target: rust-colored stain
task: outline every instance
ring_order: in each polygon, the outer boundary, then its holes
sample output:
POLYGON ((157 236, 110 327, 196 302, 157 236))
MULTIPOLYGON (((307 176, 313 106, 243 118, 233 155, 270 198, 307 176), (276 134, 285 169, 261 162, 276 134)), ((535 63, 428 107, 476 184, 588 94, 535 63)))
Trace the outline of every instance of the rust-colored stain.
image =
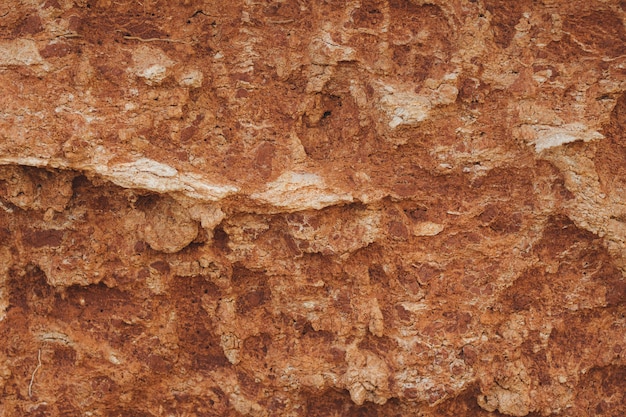
POLYGON ((626 133, 626 3, 618 1, 367 0, 353 1, 222 1, 8 0, 0 6, 0 415, 13 416, 503 416, 626 416, 626 133))

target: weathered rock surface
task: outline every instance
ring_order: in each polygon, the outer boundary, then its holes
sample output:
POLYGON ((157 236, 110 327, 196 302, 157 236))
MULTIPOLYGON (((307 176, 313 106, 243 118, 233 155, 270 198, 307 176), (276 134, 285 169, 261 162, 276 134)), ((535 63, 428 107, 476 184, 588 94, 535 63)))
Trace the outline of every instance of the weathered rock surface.
POLYGON ((8 416, 336 416, 355 415, 490 416, 622 416, 626 412, 626 3, 622 1, 369 0, 343 1, 213 1, 11 0, 0 3, 0 360, 0 414, 8 416))

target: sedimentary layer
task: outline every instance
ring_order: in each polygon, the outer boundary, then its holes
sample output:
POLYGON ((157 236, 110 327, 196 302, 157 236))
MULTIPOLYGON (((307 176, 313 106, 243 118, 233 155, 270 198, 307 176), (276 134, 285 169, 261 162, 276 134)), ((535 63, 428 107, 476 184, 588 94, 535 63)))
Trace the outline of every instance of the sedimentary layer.
POLYGON ((616 416, 625 414, 626 370, 626 2, 615 1, 365 0, 357 1, 214 1, 9 0, 0 4, 0 412, 8 416, 398 416, 616 416))

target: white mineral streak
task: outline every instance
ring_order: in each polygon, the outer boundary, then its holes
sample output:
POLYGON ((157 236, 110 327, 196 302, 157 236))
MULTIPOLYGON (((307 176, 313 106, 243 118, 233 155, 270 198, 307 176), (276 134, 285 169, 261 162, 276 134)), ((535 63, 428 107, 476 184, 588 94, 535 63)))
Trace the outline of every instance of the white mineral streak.
MULTIPOLYGON (((134 161, 120 164, 107 164, 109 157, 100 152, 98 159, 87 164, 72 164, 63 159, 49 159, 33 157, 8 157, 0 158, 0 165, 18 165, 80 170, 88 173, 93 172, 121 187, 142 189, 159 193, 179 193, 192 198, 205 201, 218 201, 240 191, 239 188, 231 185, 221 185, 207 182, 202 175, 195 173, 181 173, 171 166, 146 158, 140 158, 134 161)), ((279 208, 285 211, 296 211, 312 209, 318 210, 333 205, 353 202, 354 198, 351 194, 328 187, 321 176, 311 173, 290 171, 283 174, 275 181, 268 184, 265 191, 251 194, 253 200, 279 208)))
POLYGON ((66 169, 77 169, 88 173, 94 172, 103 178, 125 188, 136 188, 161 193, 180 193, 192 198, 208 201, 217 201, 239 191, 237 187, 229 185, 220 185, 207 182, 200 174, 192 173, 181 173, 171 166, 146 158, 141 158, 135 161, 125 163, 108 165, 106 156, 100 155, 96 160, 86 164, 72 164, 62 159, 48 159, 32 157, 10 157, 0 158, 0 165, 7 165, 11 164, 40 167, 48 167, 66 169))
POLYGON ((536 137, 534 141, 535 149, 538 153, 546 149, 581 140, 585 142, 601 139, 605 137, 598 132, 580 123, 573 123, 560 126, 536 125, 532 126, 536 137))
POLYGON ((113 172, 120 171, 126 173, 130 173, 139 176, 145 175, 146 176, 163 177, 161 178, 174 177, 179 172, 168 165, 146 158, 141 158, 130 163, 122 164, 113 167, 113 172))
POLYGON ((45 158, 31 157, 0 157, 0 165, 19 165, 35 167, 46 167, 46 166, 62 168, 66 166, 62 164, 52 164, 50 160, 45 158))
POLYGON ((353 201, 352 195, 342 192, 334 192, 327 186, 322 178, 316 174, 290 171, 283 174, 273 182, 268 184, 265 191, 251 194, 251 198, 259 202, 281 208, 285 211, 295 211, 311 209, 319 210, 325 207, 342 203, 348 203, 353 201))
POLYGON ((189 173, 180 173, 175 169, 165 164, 145 158, 133 162, 109 166, 98 165, 95 170, 105 178, 120 186, 127 188, 139 188, 162 193, 180 192, 190 197, 206 200, 215 201, 222 199, 229 195, 238 191, 236 187, 225 185, 217 185, 204 182, 199 174, 189 173))

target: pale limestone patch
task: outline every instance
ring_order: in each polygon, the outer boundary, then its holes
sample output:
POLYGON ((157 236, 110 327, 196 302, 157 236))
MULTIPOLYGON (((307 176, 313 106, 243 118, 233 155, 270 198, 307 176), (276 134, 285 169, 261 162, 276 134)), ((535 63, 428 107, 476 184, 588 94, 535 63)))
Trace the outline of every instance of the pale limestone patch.
POLYGON ((381 83, 379 86, 379 91, 380 97, 378 106, 389 118, 388 124, 389 128, 394 129, 402 125, 413 126, 420 123, 428 118, 432 109, 439 106, 443 106, 451 104, 455 102, 458 95, 458 89, 455 85, 457 76, 456 72, 447 75, 442 79, 429 79, 424 82, 424 88, 418 93, 413 90, 414 86, 407 85, 403 86, 385 84, 381 83))
POLYGON ((314 38, 310 45, 309 52, 313 64, 324 65, 333 65, 339 62, 354 61, 356 58, 356 51, 350 47, 338 44, 332 39, 330 34, 326 32, 322 32, 318 37, 314 38))
POLYGON ((198 88, 202 86, 203 80, 203 74, 200 70, 192 69, 185 72, 179 77, 178 81, 179 85, 183 87, 194 88, 198 88))
POLYGON ((404 302, 400 303, 400 305, 407 310, 416 313, 427 310, 430 308, 428 304, 423 303, 409 302, 404 302))
POLYGON ((265 191, 251 194, 252 199, 265 204, 269 204, 287 211, 295 211, 313 209, 318 210, 325 207, 338 204, 352 202, 353 198, 351 194, 336 191, 328 187, 322 177, 316 174, 303 172, 296 172, 290 171, 283 174, 273 182, 268 184, 265 191))
POLYGON ((544 150, 577 141, 582 141, 587 142, 595 140, 604 139, 603 135, 595 130, 589 128, 585 125, 580 123, 573 123, 560 126, 536 125, 530 126, 534 133, 534 138, 533 143, 535 147, 535 151, 539 153, 544 150))
POLYGON ((167 77, 169 68, 175 64, 161 49, 147 46, 141 46, 133 51, 133 59, 134 65, 130 70, 138 77, 143 78, 148 85, 154 85, 159 84, 167 77))
POLYGON ((401 125, 415 125, 423 121, 427 118, 432 107, 430 100, 425 97, 409 91, 396 91, 392 88, 387 88, 387 93, 382 96, 379 103, 381 108, 387 115, 390 119, 388 125, 392 130, 401 125))
POLYGON ((441 224, 430 222, 422 222, 414 225, 413 230, 413 234, 416 236, 434 236, 440 234, 444 230, 444 226, 441 224))
POLYGON ((9 66, 29 66, 43 63, 44 61, 40 55, 35 42, 28 39, 17 39, 13 40, 0 42, 0 67, 9 66))

